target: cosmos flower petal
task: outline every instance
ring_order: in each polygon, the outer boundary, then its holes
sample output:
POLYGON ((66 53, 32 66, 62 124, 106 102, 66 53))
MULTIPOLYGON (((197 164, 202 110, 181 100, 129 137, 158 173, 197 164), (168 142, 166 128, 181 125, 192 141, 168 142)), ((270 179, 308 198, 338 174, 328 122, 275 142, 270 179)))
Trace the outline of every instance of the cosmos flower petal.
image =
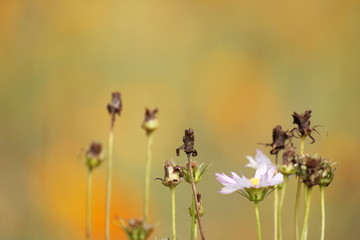
POLYGON ((230 194, 237 191, 238 190, 240 189, 236 186, 226 186, 228 187, 223 187, 219 193, 226 194, 230 194))
POLYGON ((284 178, 283 174, 279 173, 278 173, 269 181, 269 185, 272 186, 274 186, 279 184, 283 182, 284 178))
POLYGON ((246 156, 247 160, 248 158, 249 163, 244 166, 247 167, 256 169, 258 167, 258 163, 254 160, 254 158, 250 156, 246 156))
POLYGON ((221 184, 226 185, 232 185, 236 184, 236 181, 225 174, 223 173, 221 174, 217 173, 215 174, 217 177, 217 179, 221 184))

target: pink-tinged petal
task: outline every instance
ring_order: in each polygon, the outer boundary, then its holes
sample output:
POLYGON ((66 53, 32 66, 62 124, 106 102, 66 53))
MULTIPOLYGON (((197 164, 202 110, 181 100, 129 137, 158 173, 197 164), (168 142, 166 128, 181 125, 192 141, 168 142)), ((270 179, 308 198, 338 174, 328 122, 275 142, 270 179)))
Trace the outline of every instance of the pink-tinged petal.
POLYGON ((266 174, 268 169, 267 170, 267 166, 263 163, 261 164, 260 164, 255 173, 255 176, 253 177, 260 179, 266 174))
POLYGON ((245 165, 245 167, 254 168, 252 169, 257 169, 258 165, 258 163, 252 158, 254 157, 248 156, 245 157, 248 159, 249 163, 245 165))
POLYGON ((238 189, 239 191, 239 188, 235 186, 226 186, 228 187, 223 187, 219 192, 219 193, 224 194, 230 194, 237 191, 238 189))
POLYGON ((283 174, 279 173, 275 175, 269 182, 269 186, 274 186, 279 184, 283 182, 284 178, 283 174))
POLYGON ((261 150, 257 149, 256 148, 255 161, 259 163, 263 163, 267 165, 268 166, 274 165, 273 164, 270 160, 261 150))
POLYGON ((240 179, 242 180, 237 184, 240 186, 242 186, 241 190, 242 189, 251 187, 255 187, 254 186, 249 179, 244 176, 240 179))
POLYGON ((226 185, 232 185, 236 184, 236 181, 233 179, 227 176, 227 175, 223 173, 221 174, 217 173, 215 174, 217 177, 217 179, 221 184, 226 185))

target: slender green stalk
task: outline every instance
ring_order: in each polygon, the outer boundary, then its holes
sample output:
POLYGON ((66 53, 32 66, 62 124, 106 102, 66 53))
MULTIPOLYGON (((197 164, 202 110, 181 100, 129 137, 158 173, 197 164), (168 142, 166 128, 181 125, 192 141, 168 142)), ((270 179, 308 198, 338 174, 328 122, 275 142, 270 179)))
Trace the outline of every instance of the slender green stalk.
POLYGON ((325 188, 324 186, 320 186, 321 205, 322 224, 321 227, 321 238, 319 239, 324 240, 325 238, 325 196, 324 191, 325 193, 325 188))
POLYGON ((114 134, 113 127, 111 127, 109 134, 109 155, 107 171, 106 186, 106 197, 105 216, 105 240, 109 240, 110 238, 110 212, 111 200, 111 196, 112 170, 112 162, 113 146, 114 134))
POLYGON ((149 206, 150 186, 150 174, 151 170, 152 152, 152 147, 153 137, 152 133, 149 133, 147 136, 147 160, 145 178, 145 185, 144 204, 144 220, 145 222, 148 220, 149 212, 149 206))
POLYGON ((255 212, 257 224, 258 240, 261 240, 262 239, 261 232, 260 218, 259 215, 258 202, 255 202, 255 212))
POLYGON ((172 239, 175 240, 176 240, 176 220, 175 203, 175 187, 171 187, 170 190, 171 190, 171 194, 172 210, 172 237, 173 235, 172 239))
POLYGON ((282 186, 281 195, 279 204, 278 213, 278 233, 277 238, 278 240, 282 240, 282 211, 284 200, 285 193, 286 189, 286 187, 288 180, 288 176, 284 176, 284 180, 282 186))
POLYGON ((307 238, 308 222, 310 207, 310 199, 312 187, 305 186, 305 199, 306 197, 305 204, 305 212, 303 226, 300 238, 302 240, 306 240, 307 238))
POLYGON ((196 211, 195 209, 195 205, 194 198, 192 198, 192 202, 191 209, 190 211, 192 215, 191 216, 191 231, 190 240, 197 240, 197 223, 195 211, 196 211))
POLYGON ((86 197, 86 238, 87 240, 91 240, 91 201, 92 183, 92 173, 90 169, 88 169, 87 172, 86 197))
MULTIPOLYGON (((295 230, 296 240, 300 239, 299 238, 299 218, 300 200, 302 184, 300 178, 298 178, 298 182, 296 196, 295 209, 294 220, 295 226, 295 230)), ((300 155, 301 157, 304 153, 304 148, 305 140, 306 136, 301 136, 300 149, 300 155)))
POLYGON ((279 189, 277 188, 275 188, 274 193, 274 239, 278 239, 278 218, 279 212, 278 214, 279 209, 278 211, 279 199, 278 201, 279 197, 279 189))
POLYGON ((191 154, 187 154, 189 167, 190 173, 192 190, 193 194, 193 198, 195 203, 196 214, 197 214, 198 225, 201 237, 202 240, 205 240, 205 234, 201 223, 201 219, 199 205, 197 198, 197 194, 194 177, 193 172, 193 170, 191 166, 191 154))

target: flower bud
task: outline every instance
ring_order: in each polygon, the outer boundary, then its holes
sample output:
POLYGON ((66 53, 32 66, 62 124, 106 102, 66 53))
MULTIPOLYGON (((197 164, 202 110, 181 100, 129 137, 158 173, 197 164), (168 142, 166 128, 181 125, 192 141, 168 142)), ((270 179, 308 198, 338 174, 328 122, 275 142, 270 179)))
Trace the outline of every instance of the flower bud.
POLYGON ((145 240, 149 239, 150 236, 153 231, 154 227, 155 226, 146 223, 141 219, 131 219, 126 222, 121 218, 119 217, 115 217, 120 221, 121 225, 122 226, 117 225, 120 227, 125 231, 129 240, 145 240))
POLYGON ((145 130, 147 135, 151 134, 154 131, 159 127, 159 122, 157 118, 156 117, 157 112, 158 114, 158 109, 156 108, 152 110, 147 108, 145 110, 145 116, 144 120, 142 124, 142 128, 145 130))
MULTIPOLYGON (((190 167, 191 165, 193 171, 194 183, 196 184, 201 180, 202 176, 211 165, 205 165, 205 163, 201 163, 200 166, 197 161, 191 161, 190 163, 190 167)), ((185 181, 191 184, 191 174, 190 172, 189 163, 186 163, 184 167, 183 165, 181 168, 181 171, 183 175, 185 181)))
POLYGON ((92 142, 89 147, 85 154, 85 158, 84 163, 85 165, 90 171, 99 166, 103 162, 102 151, 102 147, 101 143, 96 142, 92 142))

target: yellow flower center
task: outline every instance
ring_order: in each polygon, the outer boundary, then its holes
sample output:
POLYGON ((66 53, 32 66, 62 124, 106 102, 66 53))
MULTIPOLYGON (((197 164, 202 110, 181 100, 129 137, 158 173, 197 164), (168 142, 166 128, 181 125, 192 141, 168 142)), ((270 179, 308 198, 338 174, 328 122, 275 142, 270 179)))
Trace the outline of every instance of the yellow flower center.
POLYGON ((250 181, 254 186, 258 186, 259 182, 259 179, 257 178, 251 178, 250 181))

